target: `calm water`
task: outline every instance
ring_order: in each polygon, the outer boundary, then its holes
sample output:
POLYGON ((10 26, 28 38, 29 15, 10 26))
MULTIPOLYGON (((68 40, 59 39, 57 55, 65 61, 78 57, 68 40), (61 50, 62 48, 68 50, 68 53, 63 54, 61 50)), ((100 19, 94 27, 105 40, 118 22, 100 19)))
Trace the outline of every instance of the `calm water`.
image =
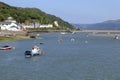
POLYGON ((24 40, 12 42, 8 42, 6 43, 2 42, 1 41, 0 46, 5 45, 11 45, 16 47, 16 49, 14 50, 4 51, 0 50, 0 80, 120 80, 120 40, 116 40, 112 37, 105 37, 93 36, 87 33, 67 34, 63 35, 56 33, 51 33, 49 34, 41 34, 42 39, 36 39, 24 40), (27 50, 32 49, 30 48, 34 45, 38 45, 43 51, 44 49, 45 55, 43 56, 39 56, 31 58, 25 58, 24 55, 24 51, 27 50), (41 46, 40 42, 45 42, 41 46), (73 38, 75 39, 73 41, 72 37, 73 38))

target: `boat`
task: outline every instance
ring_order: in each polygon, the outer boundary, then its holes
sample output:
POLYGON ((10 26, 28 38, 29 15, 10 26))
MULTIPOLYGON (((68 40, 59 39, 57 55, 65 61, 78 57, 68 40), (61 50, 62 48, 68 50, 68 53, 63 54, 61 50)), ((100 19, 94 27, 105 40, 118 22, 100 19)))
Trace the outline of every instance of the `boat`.
POLYGON ((26 58, 34 57, 35 56, 41 56, 45 53, 42 51, 38 53, 32 54, 32 51, 30 50, 26 50, 28 51, 24 51, 26 52, 24 53, 26 58))
POLYGON ((68 33, 64 32, 60 32, 60 34, 64 34, 63 35, 68 33))
POLYGON ((119 37, 117 36, 115 36, 115 39, 119 39, 119 37))
POLYGON ((0 46, 0 50, 8 50, 15 49, 15 47, 10 46, 6 45, 1 47, 0 46))
POLYGON ((40 42, 41 45, 45 43, 44 42, 40 42))
POLYGON ((41 38, 40 37, 40 35, 38 34, 34 35, 31 35, 30 38, 37 39, 41 38))
POLYGON ((35 46, 31 49, 33 50, 26 50, 24 54, 25 54, 25 57, 31 57, 36 56, 40 56, 44 54, 45 53, 36 46, 35 46))

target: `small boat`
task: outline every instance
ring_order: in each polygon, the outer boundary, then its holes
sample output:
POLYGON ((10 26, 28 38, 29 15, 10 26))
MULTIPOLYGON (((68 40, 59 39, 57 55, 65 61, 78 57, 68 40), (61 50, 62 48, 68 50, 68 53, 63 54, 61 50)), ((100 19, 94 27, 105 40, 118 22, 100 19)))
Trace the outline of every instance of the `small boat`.
POLYGON ((38 53, 32 54, 32 51, 28 50, 26 52, 25 50, 25 54, 24 52, 26 58, 29 58, 35 56, 40 56, 44 54, 44 52, 42 51, 38 53))
POLYGON ((45 44, 42 42, 40 42, 40 44, 45 44))
POLYGON ((0 50, 10 50, 16 48, 11 46, 5 45, 7 46, 4 46, 0 47, 0 50))
POLYGON ((62 32, 59 34, 68 34, 66 32, 62 32))
POLYGON ((30 38, 36 38, 36 36, 30 36, 30 38))
POLYGON ((36 39, 40 38, 40 35, 38 34, 34 35, 31 35, 30 38, 36 39))
POLYGON ((33 50, 29 50, 25 51, 24 55, 25 53, 25 57, 31 57, 36 56, 40 56, 44 54, 45 53, 36 46, 35 46, 31 49, 33 50))
POLYGON ((31 51, 27 50, 28 51, 25 51, 24 55, 25 53, 25 57, 31 57, 32 56, 31 51))
POLYGON ((115 39, 119 39, 119 37, 117 36, 115 36, 115 39))

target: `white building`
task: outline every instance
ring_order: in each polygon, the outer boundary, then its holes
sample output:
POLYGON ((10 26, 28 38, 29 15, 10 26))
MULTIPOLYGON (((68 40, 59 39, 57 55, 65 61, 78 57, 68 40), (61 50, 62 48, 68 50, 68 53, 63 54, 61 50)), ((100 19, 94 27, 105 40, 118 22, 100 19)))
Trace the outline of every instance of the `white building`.
POLYGON ((8 17, 7 21, 6 19, 5 22, 0 22, 0 26, 1 30, 5 30, 16 31, 20 31, 20 26, 17 25, 15 19, 14 21, 12 17, 8 17))
POLYGON ((26 29, 27 28, 37 28, 41 25, 40 24, 39 22, 34 22, 36 23, 31 23, 27 24, 23 23, 19 25, 23 27, 22 28, 26 29))
POLYGON ((40 25, 40 28, 53 28, 53 25, 51 24, 44 24, 40 25))
POLYGON ((58 21, 54 21, 54 24, 57 28, 59 26, 58 23, 58 21))

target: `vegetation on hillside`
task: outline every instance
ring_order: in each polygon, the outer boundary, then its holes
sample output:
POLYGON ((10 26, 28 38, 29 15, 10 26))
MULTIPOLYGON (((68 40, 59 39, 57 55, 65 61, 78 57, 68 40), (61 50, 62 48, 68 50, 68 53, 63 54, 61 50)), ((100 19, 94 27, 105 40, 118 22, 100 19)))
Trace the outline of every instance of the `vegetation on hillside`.
POLYGON ((41 24, 53 24, 54 21, 58 21, 59 27, 61 29, 65 29, 69 28, 70 29, 74 29, 73 25, 69 24, 68 22, 64 21, 58 17, 54 16, 55 15, 48 14, 36 8, 28 8, 14 7, 6 4, 2 2, 0 2, 0 21, 4 21, 4 20, 8 18, 6 17, 10 17, 10 16, 14 18, 17 22, 22 23, 26 23, 27 24, 35 22, 39 22, 41 24))

